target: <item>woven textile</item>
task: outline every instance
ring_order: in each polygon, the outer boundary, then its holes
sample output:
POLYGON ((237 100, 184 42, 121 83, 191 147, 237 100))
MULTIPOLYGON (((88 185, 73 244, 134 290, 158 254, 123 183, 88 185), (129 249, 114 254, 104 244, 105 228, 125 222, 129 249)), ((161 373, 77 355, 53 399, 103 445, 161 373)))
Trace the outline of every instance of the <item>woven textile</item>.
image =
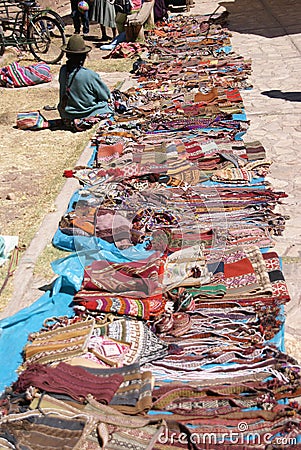
POLYGON ((89 311, 95 311, 105 313, 110 313, 129 316, 147 320, 159 316, 164 312, 166 301, 161 294, 150 297, 140 299, 127 297, 119 295, 101 293, 96 291, 82 290, 75 295, 74 300, 76 304, 89 311))
POLYGON ((0 85, 8 87, 20 87, 36 85, 37 84, 50 82, 52 79, 51 71, 49 66, 42 62, 30 66, 22 67, 18 62, 14 62, 9 65, 1 68, 0 71, 0 85))
POLYGON ((161 358, 168 353, 168 346, 160 339, 143 323, 135 320, 124 319, 120 319, 112 322, 99 328, 99 332, 106 335, 111 338, 130 344, 130 348, 125 357, 126 365, 136 362, 140 362, 141 366, 147 362, 161 358))
POLYGON ((152 296, 160 293, 161 289, 161 275, 163 271, 163 266, 158 254, 154 254, 146 260, 121 264, 104 261, 95 261, 90 266, 85 268, 85 274, 82 286, 84 289, 106 291, 126 296, 130 296, 135 298, 152 296))
POLYGON ((88 394, 90 394, 99 401, 108 404, 112 399, 115 393, 123 380, 123 377, 119 375, 111 376, 109 379, 97 377, 89 374, 86 370, 61 362, 54 368, 36 364, 29 366, 19 377, 13 387, 16 392, 21 392, 25 390, 30 386, 37 387, 43 391, 69 395, 77 401, 84 402, 88 394))
POLYGON ((24 354, 25 360, 23 367, 27 367, 33 363, 37 363, 41 364, 65 360, 73 356, 82 354, 86 350, 89 338, 93 331, 95 321, 93 319, 85 322, 80 322, 66 326, 63 326, 51 331, 47 331, 34 334, 31 335, 32 342, 27 344, 24 349, 24 354))
POLYGON ((68 411, 61 411, 59 415, 51 409, 46 416, 36 410, 19 414, 15 414, 5 417, 0 420, 0 444, 4 444, 4 448, 12 448, 16 447, 32 450, 37 450, 41 448, 49 450, 68 448, 76 450, 84 450, 86 437, 91 431, 95 427, 96 421, 87 414, 82 414, 80 419, 76 413, 68 413, 68 411))

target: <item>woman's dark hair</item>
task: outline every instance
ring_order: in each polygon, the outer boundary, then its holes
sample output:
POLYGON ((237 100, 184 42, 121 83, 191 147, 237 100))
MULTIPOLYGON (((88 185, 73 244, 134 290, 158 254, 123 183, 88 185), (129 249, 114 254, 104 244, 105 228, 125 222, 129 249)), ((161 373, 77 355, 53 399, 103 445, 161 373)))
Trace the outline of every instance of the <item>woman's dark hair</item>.
POLYGON ((72 53, 66 52, 66 56, 67 60, 66 62, 68 71, 70 72, 73 69, 77 67, 79 68, 83 66, 86 59, 87 53, 81 53, 75 54, 77 53, 72 53))

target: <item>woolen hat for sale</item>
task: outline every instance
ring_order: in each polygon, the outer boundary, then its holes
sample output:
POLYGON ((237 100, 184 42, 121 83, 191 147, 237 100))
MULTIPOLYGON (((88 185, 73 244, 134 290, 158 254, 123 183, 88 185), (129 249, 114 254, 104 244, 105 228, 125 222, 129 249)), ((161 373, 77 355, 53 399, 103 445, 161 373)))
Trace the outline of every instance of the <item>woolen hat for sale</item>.
POLYGON ((86 45, 84 39, 79 35, 75 34, 70 37, 67 43, 62 46, 61 47, 62 51, 69 53, 79 54, 83 53, 87 53, 91 51, 92 47, 86 45))

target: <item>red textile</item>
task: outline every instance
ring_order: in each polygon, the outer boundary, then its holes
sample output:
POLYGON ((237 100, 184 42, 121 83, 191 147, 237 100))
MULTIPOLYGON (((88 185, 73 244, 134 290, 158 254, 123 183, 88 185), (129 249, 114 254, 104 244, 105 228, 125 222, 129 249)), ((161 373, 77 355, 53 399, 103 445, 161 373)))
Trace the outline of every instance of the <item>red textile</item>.
POLYGON ((21 374, 13 386, 14 392, 24 392, 28 387, 33 386, 49 393, 65 394, 78 401, 83 403, 89 393, 98 401, 105 404, 109 404, 120 385, 123 381, 124 377, 120 375, 111 375, 109 378, 96 376, 79 367, 69 365, 63 362, 57 365, 59 366, 53 367, 37 364, 33 364, 21 374))

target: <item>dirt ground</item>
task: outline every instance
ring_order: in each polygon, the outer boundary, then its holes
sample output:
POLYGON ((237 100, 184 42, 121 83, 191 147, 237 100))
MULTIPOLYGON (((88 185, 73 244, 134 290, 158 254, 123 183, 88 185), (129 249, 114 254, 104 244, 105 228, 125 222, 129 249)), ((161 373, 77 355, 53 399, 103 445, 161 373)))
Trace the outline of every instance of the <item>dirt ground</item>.
MULTIPOLYGON (((58 111, 43 111, 43 105, 56 105, 58 101, 58 83, 57 79, 60 65, 51 65, 53 82, 28 88, 10 89, 0 87, 0 130, 2 138, 0 144, 0 169, 1 173, 0 196, 0 225, 2 233, 10 234, 18 232, 22 244, 28 244, 34 233, 33 229, 38 219, 41 206, 50 205, 57 192, 53 192, 61 181, 63 169, 73 165, 82 150, 83 143, 87 142, 89 133, 73 134, 69 132, 44 130, 36 133, 15 129, 16 114, 21 111, 40 110, 47 119, 58 117, 58 111), (32 229, 30 233, 25 235, 24 229, 32 229), (34 211, 30 210, 30 206, 34 206, 34 211)), ((86 66, 101 72, 127 71, 131 66, 131 61, 103 61, 102 56, 107 53, 101 51, 96 47, 98 39, 101 35, 98 24, 93 24, 91 30, 88 43, 94 47, 89 56, 86 66)), ((31 54, 26 54, 19 58, 16 49, 8 49, 0 61, 2 66, 16 60, 25 66, 35 63, 31 54)), ((69 8, 66 3, 64 17, 66 24, 66 36, 70 35, 73 30, 70 19, 66 12, 69 8)), ((105 81, 112 86, 116 81, 116 77, 110 77, 105 81)), ((47 6, 51 6, 48 0, 47 6)))
MULTIPOLYGON (((42 109, 46 105, 58 105, 58 75, 61 64, 51 66, 53 81, 49 83, 27 88, 11 89, 7 88, 0 88, 0 132, 1 136, 0 149, 0 235, 19 235, 19 247, 26 249, 39 227, 44 216, 54 208, 54 201, 61 189, 65 180, 62 176, 64 169, 74 166, 87 143, 93 131, 76 134, 65 131, 56 131, 44 130, 36 132, 18 130, 15 126, 17 113, 34 110, 40 110, 47 119, 58 118, 58 111, 46 111, 42 109)), ((115 87, 117 83, 125 78, 133 64, 131 60, 105 60, 101 58, 108 53, 98 49, 101 36, 99 25, 92 23, 87 43, 93 47, 85 66, 101 73, 102 77, 111 89, 115 87)), ((59 5, 57 1, 53 2, 47 0, 42 6, 52 7, 63 17, 66 24, 65 34, 68 38, 73 32, 72 21, 70 17, 70 6, 69 2, 59 5)), ((28 53, 20 55, 15 49, 7 49, 0 61, 1 68, 13 61, 19 61, 21 65, 29 65, 34 63, 33 57, 28 53)), ((36 276, 46 279, 53 275, 48 260, 61 256, 61 252, 48 249, 49 257, 44 255, 36 269, 36 276)), ((6 305, 12 293, 11 279, 0 297, 0 309, 6 305)), ((0 287, 5 277, 7 272, 7 264, 0 271, 0 287)))

